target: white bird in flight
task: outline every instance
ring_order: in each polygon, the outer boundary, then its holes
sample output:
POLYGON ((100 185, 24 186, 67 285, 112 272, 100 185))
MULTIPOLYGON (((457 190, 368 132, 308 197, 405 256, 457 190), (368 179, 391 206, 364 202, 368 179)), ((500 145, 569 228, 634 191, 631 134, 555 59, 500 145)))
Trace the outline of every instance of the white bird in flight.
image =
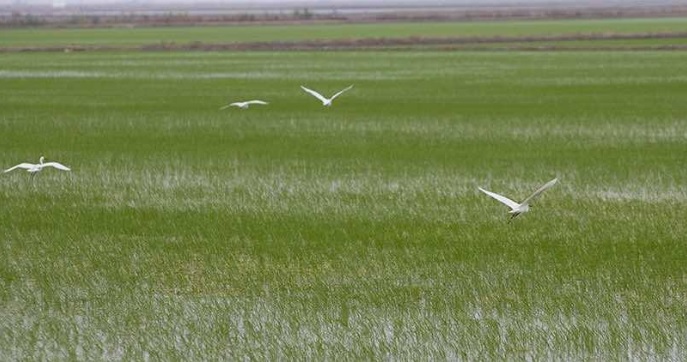
POLYGON ((529 211, 529 202, 540 195, 544 191, 556 184, 559 179, 555 178, 545 184, 524 200, 520 204, 504 196, 485 190, 480 187, 477 188, 481 191, 502 203, 509 207, 511 210, 508 212, 512 215, 509 221, 521 214, 529 211))
POLYGON ((234 106, 242 109, 246 109, 252 104, 268 105, 268 103, 264 101, 260 100, 248 100, 250 101, 238 102, 234 102, 224 106, 220 108, 220 110, 224 110, 225 109, 234 106))
POLYGON ((12 171, 19 168, 26 169, 29 173, 34 174, 40 172, 43 168, 48 167, 53 167, 60 170, 67 171, 71 171, 71 169, 60 163, 56 162, 50 162, 44 163, 44 158, 45 157, 41 156, 38 164, 25 163, 21 163, 3 171, 6 173, 12 171))
POLYGON ((334 99, 345 92, 349 90, 354 86, 350 84, 350 86, 338 92, 331 97, 332 98, 327 98, 323 96, 319 93, 311 89, 301 86, 302 89, 306 92, 312 95, 318 99, 322 102, 324 106, 331 106, 334 99))

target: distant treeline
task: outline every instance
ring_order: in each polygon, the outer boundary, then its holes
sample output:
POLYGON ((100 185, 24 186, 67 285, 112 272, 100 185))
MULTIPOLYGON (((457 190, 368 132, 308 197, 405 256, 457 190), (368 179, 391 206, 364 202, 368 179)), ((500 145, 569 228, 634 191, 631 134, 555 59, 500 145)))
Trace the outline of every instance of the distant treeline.
POLYGON ((198 15, 183 11, 153 14, 131 12, 102 15, 84 13, 80 14, 64 15, 59 13, 14 11, 7 15, 0 16, 0 27, 93 27, 178 26, 244 24, 318 22, 322 23, 424 21, 512 20, 523 19, 578 19, 656 17, 668 17, 687 16, 687 5, 673 5, 657 7, 636 7, 608 8, 592 7, 566 8, 560 7, 488 8, 455 10, 429 9, 363 13, 354 13, 313 11, 307 8, 297 8, 287 12, 278 13, 208 14, 198 15))

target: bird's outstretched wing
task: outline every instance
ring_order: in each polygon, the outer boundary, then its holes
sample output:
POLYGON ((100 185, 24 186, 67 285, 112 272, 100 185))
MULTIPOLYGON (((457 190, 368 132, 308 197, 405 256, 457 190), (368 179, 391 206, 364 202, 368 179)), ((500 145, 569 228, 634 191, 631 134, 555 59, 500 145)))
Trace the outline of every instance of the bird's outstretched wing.
POLYGON ((328 99, 323 96, 319 93, 315 91, 310 89, 303 86, 300 87, 306 92, 312 95, 324 103, 329 101, 328 99))
POLYGON ((527 203, 532 200, 538 196, 544 191, 556 184, 558 180, 557 178, 554 179, 548 182, 541 187, 523 201, 523 204, 527 203))
POLYGON ((71 171, 71 169, 64 165, 57 162, 48 162, 43 164, 44 167, 53 167, 62 170, 67 171, 71 171))
POLYGON ((331 100, 333 100, 340 95, 349 90, 354 86, 352 85, 350 85, 350 86, 338 92, 331 97, 331 100))
POLYGON ((221 107, 219 110, 223 110, 235 105, 235 103, 232 103, 221 107))
POLYGON ((507 206, 512 209, 516 209, 520 204, 502 195, 497 194, 483 189, 480 187, 478 187, 479 190, 491 197, 506 205, 507 206))
POLYGON ((36 165, 29 163, 21 163, 19 164, 14 166, 8 169, 4 170, 5 173, 12 171, 18 168, 26 169, 30 169, 36 165))
POLYGON ((255 104, 266 105, 269 103, 261 100, 251 100, 244 103, 249 104, 255 104))

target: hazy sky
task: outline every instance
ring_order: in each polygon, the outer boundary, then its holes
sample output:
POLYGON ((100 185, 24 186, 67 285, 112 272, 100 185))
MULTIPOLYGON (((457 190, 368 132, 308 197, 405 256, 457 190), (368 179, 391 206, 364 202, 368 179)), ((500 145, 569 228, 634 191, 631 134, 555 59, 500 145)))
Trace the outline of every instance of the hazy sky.
POLYGON ((382 5, 392 5, 404 4, 421 6, 426 5, 488 5, 498 3, 504 4, 531 3, 541 4, 566 3, 581 5, 610 5, 608 6, 643 4, 686 4, 687 0, 560 0, 0 0, 0 6, 14 4, 32 5, 37 4, 51 4, 55 1, 61 1, 67 4, 93 5, 102 4, 129 3, 159 5, 166 3, 179 4, 221 4, 225 5, 258 7, 262 5, 281 6, 293 6, 294 4, 304 6, 329 6, 335 4, 339 6, 382 5))
MULTIPOLYGON (((471 4, 475 5, 480 4, 507 3, 554 3, 558 2, 581 3, 619 3, 619 0, 584 0, 580 1, 568 0, 344 0, 235 0, 66 0, 67 3, 95 4, 104 3, 129 3, 134 2, 142 4, 179 3, 185 3, 189 4, 200 3, 219 3, 229 5, 251 5, 266 4, 277 5, 282 4, 305 3, 314 5, 345 4, 353 5, 372 4, 378 5, 389 4, 398 4, 400 3, 417 5, 442 4, 450 5, 455 4, 471 4)), ((52 0, 0 0, 0 4, 10 4, 14 3, 31 4, 39 4, 52 3, 52 0)), ((621 1, 626 3, 647 2, 654 2, 659 1, 666 2, 669 0, 645 0, 641 1, 633 0, 621 1)))

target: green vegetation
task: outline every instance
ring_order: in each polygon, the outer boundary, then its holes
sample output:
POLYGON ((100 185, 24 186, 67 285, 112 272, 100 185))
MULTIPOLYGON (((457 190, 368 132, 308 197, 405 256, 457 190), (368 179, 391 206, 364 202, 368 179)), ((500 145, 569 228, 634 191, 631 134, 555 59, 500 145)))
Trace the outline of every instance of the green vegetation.
POLYGON ((46 169, 33 180, 25 172, 0 175, 0 356, 4 359, 154 360, 279 359, 537 359, 685 359, 687 323, 687 198, 685 148, 687 140, 687 54, 678 52, 452 53, 447 52, 229 53, 5 53, 0 59, 0 163, 3 168, 44 155, 74 168, 70 174, 46 169), (476 190, 479 185, 519 199, 556 175, 561 182, 541 197, 530 212, 507 225, 506 208, 476 190), (356 86, 326 109, 298 88, 302 83, 328 94, 352 83, 356 86), (218 111, 228 100, 266 99, 270 106, 218 111))
POLYGON ((687 21, 683 18, 664 18, 660 19, 564 20, 481 22, 392 23, 374 24, 309 24, 297 26, 292 25, 201 27, 82 29, 13 29, 0 31, 0 47, 93 45, 108 46, 131 46, 164 43, 175 43, 180 44, 196 42, 219 43, 284 41, 298 41, 316 39, 328 40, 337 39, 427 37, 484 37, 507 36, 511 37, 550 36, 589 34, 623 34, 687 32, 687 21))

